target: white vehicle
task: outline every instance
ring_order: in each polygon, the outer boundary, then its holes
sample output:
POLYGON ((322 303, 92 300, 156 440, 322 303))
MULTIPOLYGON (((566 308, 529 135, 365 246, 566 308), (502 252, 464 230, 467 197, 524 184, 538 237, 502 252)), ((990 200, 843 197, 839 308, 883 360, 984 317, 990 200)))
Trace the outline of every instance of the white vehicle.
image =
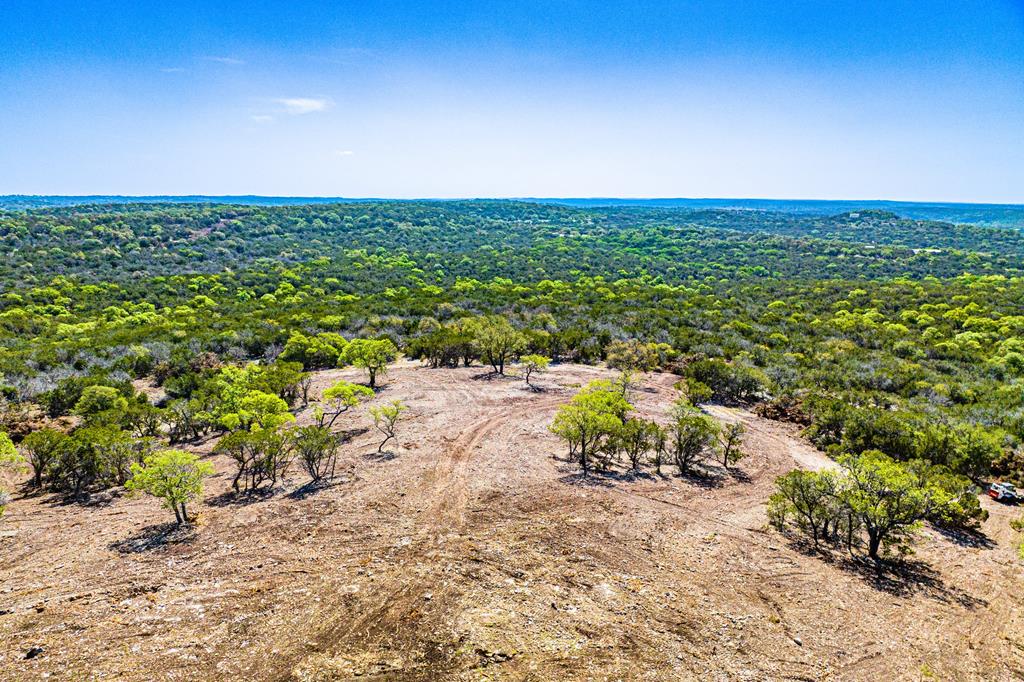
POLYGON ((988 489, 988 494, 992 499, 1003 502, 1016 502, 1018 499, 1018 493, 1016 489, 1012 484, 1006 483, 992 483, 988 489))

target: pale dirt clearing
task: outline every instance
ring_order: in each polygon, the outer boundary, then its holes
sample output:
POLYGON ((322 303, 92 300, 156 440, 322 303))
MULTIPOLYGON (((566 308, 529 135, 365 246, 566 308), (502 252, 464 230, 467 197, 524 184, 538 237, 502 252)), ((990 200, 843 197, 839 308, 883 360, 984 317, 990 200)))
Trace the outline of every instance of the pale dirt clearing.
MULTIPOLYGON (((917 549, 924 566, 913 584, 880 584, 869 574, 805 553, 765 526, 764 508, 774 477, 797 466, 816 468, 834 465, 789 427, 744 412, 708 406, 715 418, 745 422, 748 457, 731 474, 714 467, 707 481, 655 476, 599 475, 585 481, 563 457, 563 445, 546 429, 555 411, 583 382, 611 374, 602 368, 560 365, 537 380, 546 391, 529 391, 520 380, 488 378, 483 367, 433 370, 402 362, 385 380, 375 402, 402 399, 410 407, 391 455, 376 457, 377 436, 364 409, 339 418, 336 429, 370 428, 344 447, 343 478, 329 489, 307 492, 298 468, 274 495, 238 500, 228 495, 230 461, 214 457, 219 474, 208 484, 198 529, 175 542, 153 540, 170 514, 151 499, 120 498, 102 508, 62 505, 50 498, 16 498, 0 528, 0 668, 3 679, 98 679, 661 680, 670 679, 755 680, 1014 679, 1024 671, 1023 575, 1007 520, 1019 510, 991 504, 986 541, 969 543, 926 530, 917 549), (43 647, 42 655, 24 660, 31 646, 43 647)), ((651 374, 634 396, 639 413, 663 417, 674 395, 672 375, 651 374)), ((358 371, 320 372, 314 395, 339 377, 358 379, 358 371)))

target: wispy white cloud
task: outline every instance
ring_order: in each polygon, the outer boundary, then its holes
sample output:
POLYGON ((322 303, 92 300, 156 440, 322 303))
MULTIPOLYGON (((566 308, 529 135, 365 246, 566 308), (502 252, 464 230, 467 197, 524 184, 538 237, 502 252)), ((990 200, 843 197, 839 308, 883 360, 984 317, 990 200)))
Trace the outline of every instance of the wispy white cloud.
POLYGON ((160 71, 164 73, 181 73, 185 71, 185 69, 180 67, 169 67, 165 68, 161 68, 160 71))
POLYGON ((259 123, 267 123, 272 122, 276 119, 271 115, 261 114, 259 115, 253 115, 249 118, 254 122, 259 123))
POLYGON ((208 61, 216 62, 222 64, 236 66, 243 65, 246 63, 244 60, 228 56, 211 56, 204 58, 208 61))
POLYGON ((286 113, 294 115, 300 115, 325 111, 330 105, 329 100, 317 98, 279 98, 274 101, 283 107, 286 113))
POLYGON ((355 152, 351 150, 336 150, 335 153, 336 156, 343 157, 354 156, 355 152))

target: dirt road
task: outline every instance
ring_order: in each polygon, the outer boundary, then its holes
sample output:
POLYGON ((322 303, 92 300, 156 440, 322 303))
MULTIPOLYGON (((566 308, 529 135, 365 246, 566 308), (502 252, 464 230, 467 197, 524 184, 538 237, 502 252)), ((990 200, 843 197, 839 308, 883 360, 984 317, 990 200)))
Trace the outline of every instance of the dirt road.
MULTIPOLYGON (((1008 508, 995 508, 983 541, 968 545, 927 530, 917 548, 923 568, 913 584, 893 584, 804 552, 765 526, 764 505, 776 476, 797 466, 816 468, 834 465, 789 428, 740 411, 708 406, 713 417, 745 422, 748 457, 732 472, 713 467, 705 480, 645 474, 580 477, 547 427, 556 409, 583 383, 608 374, 601 368, 559 365, 539 380, 545 391, 529 391, 520 380, 489 378, 482 369, 432 370, 405 363, 392 371, 375 401, 403 400, 410 408, 393 453, 378 457, 372 429, 346 445, 343 480, 326 490, 307 491, 299 472, 271 496, 239 501, 227 494, 231 466, 219 457, 194 534, 160 540, 168 514, 151 499, 119 498, 106 507, 66 506, 47 498, 17 498, 0 529, 0 668, 9 679, 150 679, 623 680, 1012 679, 1024 669, 1021 566, 1013 554, 1008 508), (37 645, 43 652, 26 661, 26 652, 37 645)), ((674 376, 651 374, 633 395, 638 413, 662 418, 671 404, 674 376)), ((358 378, 348 370, 318 374, 315 394, 339 377, 358 378)), ((363 411, 337 423, 338 428, 368 428, 370 420, 363 411)))

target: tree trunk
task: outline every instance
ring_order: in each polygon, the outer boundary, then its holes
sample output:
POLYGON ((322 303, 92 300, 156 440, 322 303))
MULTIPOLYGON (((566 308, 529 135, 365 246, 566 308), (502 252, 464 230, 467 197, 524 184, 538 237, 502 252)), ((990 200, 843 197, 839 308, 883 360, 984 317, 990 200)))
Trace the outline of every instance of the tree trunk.
POLYGON ((369 385, 370 389, 375 388, 375 384, 376 370, 373 368, 369 368, 369 385))
POLYGON ((853 516, 851 512, 847 512, 846 544, 847 544, 848 553, 853 557, 853 553, 852 544, 854 532, 853 516))
POLYGON ((868 533, 869 537, 868 556, 877 562, 881 561, 878 555, 878 551, 880 546, 881 538, 877 531, 873 531, 869 528, 868 533))

